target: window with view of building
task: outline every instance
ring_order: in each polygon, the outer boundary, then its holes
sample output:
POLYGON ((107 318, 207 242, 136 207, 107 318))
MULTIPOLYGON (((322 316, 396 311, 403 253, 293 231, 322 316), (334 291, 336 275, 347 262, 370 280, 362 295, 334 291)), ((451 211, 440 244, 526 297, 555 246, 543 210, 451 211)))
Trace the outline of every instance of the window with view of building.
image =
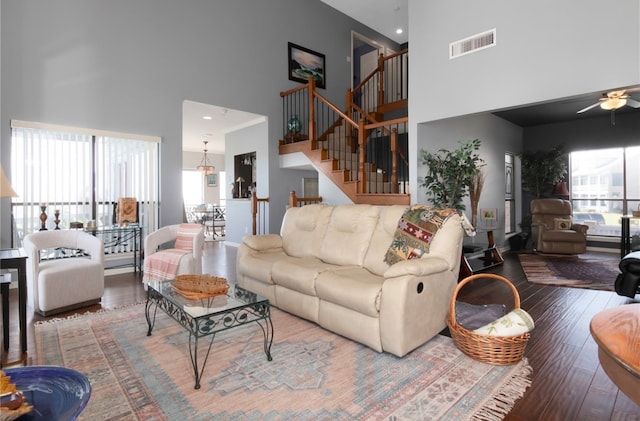
MULTIPOLYGON (((628 214, 637 209, 640 204, 640 169, 637 164, 640 158, 640 147, 627 147, 580 151, 570 153, 570 197, 573 208, 573 222, 589 225, 588 235, 607 236, 619 237, 621 233, 621 216, 628 214)), ((632 229, 631 235, 640 233, 640 228, 636 223, 632 229)))

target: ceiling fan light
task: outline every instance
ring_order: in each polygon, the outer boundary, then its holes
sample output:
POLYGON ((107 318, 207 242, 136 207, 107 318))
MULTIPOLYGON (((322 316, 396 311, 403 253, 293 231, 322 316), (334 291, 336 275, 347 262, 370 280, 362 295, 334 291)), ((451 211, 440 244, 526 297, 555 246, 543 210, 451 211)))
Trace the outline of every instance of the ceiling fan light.
POLYGON ((615 110, 620 108, 626 105, 627 101, 626 98, 617 98, 613 97, 615 98, 610 98, 604 101, 600 104, 601 108, 605 110, 615 110))

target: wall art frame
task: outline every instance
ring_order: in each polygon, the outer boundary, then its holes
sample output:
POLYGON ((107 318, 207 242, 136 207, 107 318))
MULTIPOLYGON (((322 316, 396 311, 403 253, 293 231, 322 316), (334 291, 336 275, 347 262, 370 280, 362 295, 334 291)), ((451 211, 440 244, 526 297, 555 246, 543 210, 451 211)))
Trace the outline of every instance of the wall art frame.
POLYGON ((316 87, 326 89, 326 59, 325 55, 290 42, 288 44, 288 70, 289 80, 296 81, 302 83, 307 83, 309 78, 313 77, 316 83, 316 87))

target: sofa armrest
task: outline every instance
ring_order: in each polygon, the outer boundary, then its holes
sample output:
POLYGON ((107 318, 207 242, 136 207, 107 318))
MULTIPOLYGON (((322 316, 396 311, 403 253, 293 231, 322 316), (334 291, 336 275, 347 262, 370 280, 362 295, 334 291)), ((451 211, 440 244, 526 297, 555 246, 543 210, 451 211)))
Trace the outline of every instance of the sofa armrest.
POLYGON ((150 233, 145 237, 144 242, 144 248, 145 254, 149 255, 155 253, 161 245, 167 243, 176 239, 177 231, 177 225, 170 225, 168 226, 162 227, 155 231, 150 233))
POLYGON ((90 255, 91 259, 97 261, 102 264, 104 263, 104 242, 103 240, 92 235, 79 232, 78 237, 77 244, 80 249, 82 249, 90 255))
MULTIPOLYGON (((427 341, 446 327, 446 319, 449 309, 450 301, 458 279, 458 273, 446 269, 423 276, 407 275, 390 278, 386 278, 383 282, 380 309, 380 329, 382 346, 384 350, 400 357, 427 341)), ((428 267, 437 268, 441 263, 429 262, 423 258, 416 267, 422 267, 424 271, 428 267)))
POLYGON ((258 251, 280 249, 283 247, 282 236, 275 234, 265 234, 263 235, 255 235, 245 236, 243 239, 243 244, 252 249, 258 251))
POLYGON ((441 258, 437 257, 425 256, 424 258, 401 261, 394 264, 387 269, 384 274, 385 279, 399 277, 405 275, 424 276, 445 271, 448 270, 447 262, 441 258))

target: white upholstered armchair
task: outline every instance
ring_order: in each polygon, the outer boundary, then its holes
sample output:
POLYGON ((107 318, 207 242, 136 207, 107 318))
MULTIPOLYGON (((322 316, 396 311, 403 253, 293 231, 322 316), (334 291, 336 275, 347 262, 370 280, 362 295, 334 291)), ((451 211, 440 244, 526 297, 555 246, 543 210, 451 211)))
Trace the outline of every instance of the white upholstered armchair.
POLYGON ((34 311, 46 316, 82 307, 100 302, 104 289, 104 245, 102 240, 86 232, 74 230, 51 230, 31 233, 24 238, 23 244, 28 257, 27 262, 27 272, 28 290, 32 300, 34 311))
POLYGON ((177 224, 163 227, 147 235, 144 241, 145 256, 144 260, 143 281, 146 286, 147 281, 172 279, 175 275, 184 274, 202 274, 202 250, 204 243, 204 230, 201 224, 177 224))

